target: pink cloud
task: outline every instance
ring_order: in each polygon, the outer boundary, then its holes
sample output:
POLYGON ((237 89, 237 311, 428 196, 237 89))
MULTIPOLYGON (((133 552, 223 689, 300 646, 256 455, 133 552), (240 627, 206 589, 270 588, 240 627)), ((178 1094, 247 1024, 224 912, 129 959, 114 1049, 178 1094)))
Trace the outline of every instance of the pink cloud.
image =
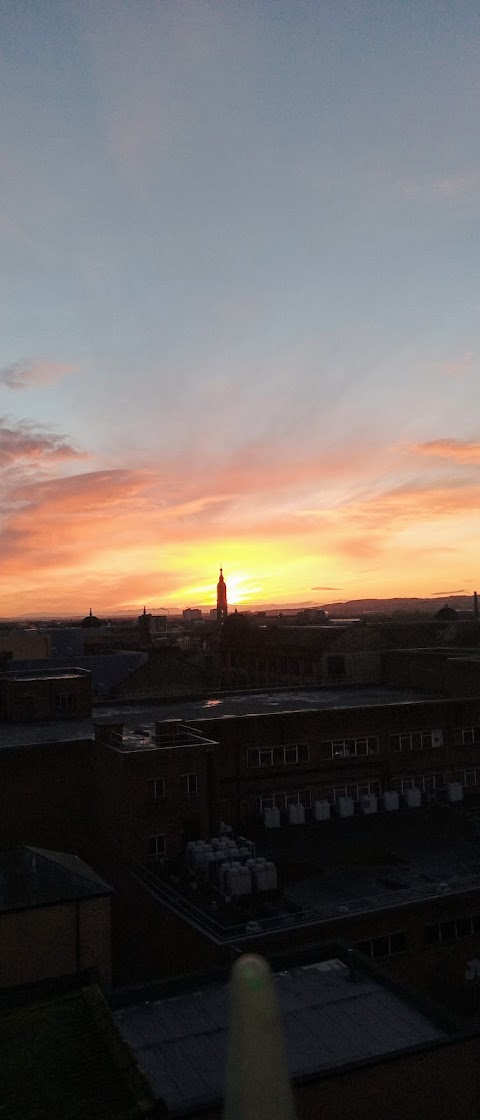
POLYGON ((25 462, 47 463, 84 458, 85 454, 77 450, 68 442, 64 436, 50 433, 26 422, 10 422, 7 417, 0 417, 0 466, 4 467, 10 465, 25 462))
POLYGON ((0 368, 0 383, 11 390, 19 390, 37 386, 49 386, 55 384, 61 379, 74 371, 74 367, 69 365, 41 359, 34 360, 18 361, 0 368))

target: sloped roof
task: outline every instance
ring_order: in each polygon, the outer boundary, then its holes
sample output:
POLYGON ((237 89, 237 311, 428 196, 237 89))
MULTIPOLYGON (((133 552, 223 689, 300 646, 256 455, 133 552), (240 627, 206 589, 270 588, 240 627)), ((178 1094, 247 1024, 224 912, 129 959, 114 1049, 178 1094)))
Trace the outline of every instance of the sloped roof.
POLYGON ((76 983, 74 987, 50 985, 53 990, 40 992, 38 986, 28 989, 18 989, 0 997, 0 1034, 1 1112, 2 1120, 105 1120, 128 1120, 145 1115, 153 1104, 152 1092, 119 1034, 107 1005, 96 983, 76 983))
POLYGON ((66 901, 104 896, 112 893, 112 888, 81 860, 74 855, 46 850, 38 848, 17 846, 0 852, 0 912, 38 907, 66 901))

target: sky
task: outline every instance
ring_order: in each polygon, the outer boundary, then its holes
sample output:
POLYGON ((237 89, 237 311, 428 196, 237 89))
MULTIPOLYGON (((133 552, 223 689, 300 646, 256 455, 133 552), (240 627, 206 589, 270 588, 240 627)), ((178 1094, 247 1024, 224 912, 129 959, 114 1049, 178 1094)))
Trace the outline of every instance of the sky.
POLYGON ((0 323, 0 616, 108 613, 214 604, 219 565, 223 565, 231 605, 320 603, 364 597, 470 594, 478 583, 480 488, 480 5, 475 0, 140 0, 7 0, 0 8, 0 323))

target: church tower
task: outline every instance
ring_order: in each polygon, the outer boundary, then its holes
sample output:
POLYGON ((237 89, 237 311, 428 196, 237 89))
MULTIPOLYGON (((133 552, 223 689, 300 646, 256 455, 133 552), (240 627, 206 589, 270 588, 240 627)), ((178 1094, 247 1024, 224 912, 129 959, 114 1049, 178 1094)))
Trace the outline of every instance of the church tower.
POLYGON ((223 576, 223 571, 221 567, 217 588, 217 620, 220 621, 224 620, 227 616, 228 611, 227 602, 227 591, 225 582, 223 576))

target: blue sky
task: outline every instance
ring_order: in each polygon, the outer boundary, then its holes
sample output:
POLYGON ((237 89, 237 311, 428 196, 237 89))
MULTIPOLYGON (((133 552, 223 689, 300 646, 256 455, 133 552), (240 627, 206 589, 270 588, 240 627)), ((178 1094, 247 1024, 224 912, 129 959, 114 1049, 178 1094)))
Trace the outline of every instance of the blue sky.
POLYGON ((474 588, 480 487, 479 379, 480 11, 477 3, 367 2, 144 0, 76 3, 16 0, 0 14, 2 281, 0 379, 0 479, 6 576, 0 612, 68 610, 91 602, 102 612, 162 601, 189 606, 212 597, 219 562, 223 563, 238 602, 324 600, 315 586, 339 586, 338 598, 378 594, 423 594, 474 588))

